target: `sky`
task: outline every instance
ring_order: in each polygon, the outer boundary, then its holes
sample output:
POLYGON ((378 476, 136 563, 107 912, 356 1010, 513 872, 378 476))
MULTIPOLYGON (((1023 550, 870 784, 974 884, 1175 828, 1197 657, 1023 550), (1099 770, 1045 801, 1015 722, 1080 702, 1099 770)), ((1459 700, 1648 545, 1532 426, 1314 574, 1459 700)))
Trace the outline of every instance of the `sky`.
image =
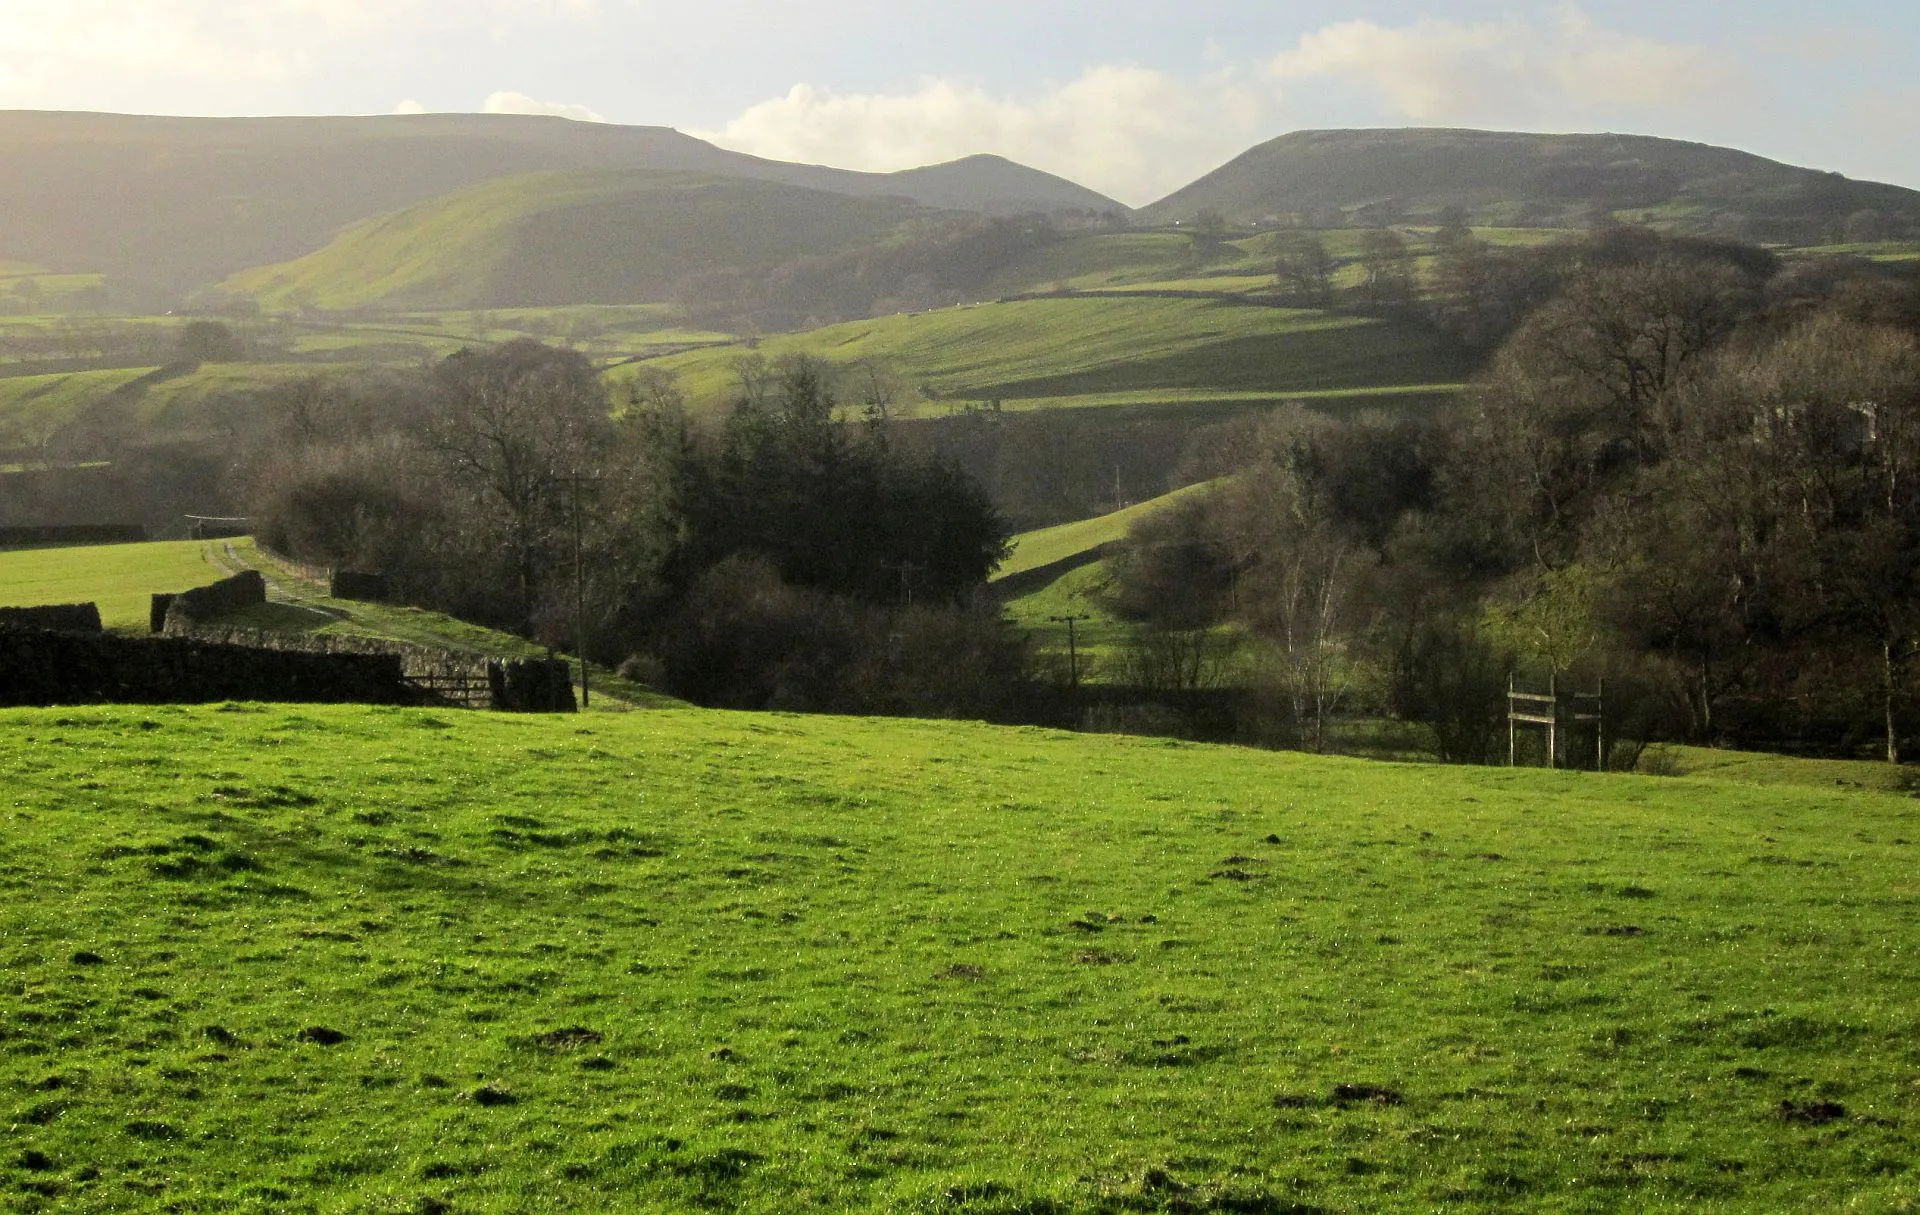
POLYGON ((1257 143, 1300 128, 1463 125, 1510 130, 1635 132, 1726 145, 1802 165, 1919 188, 1920 3, 1855 0, 1586 0, 1582 3, 1290 3, 1277 0, 82 0, 0 0, 0 109, 68 109, 211 116, 433 112, 553 113, 586 121, 668 126, 757 155, 883 172, 990 151, 1068 177, 1136 207, 1160 198, 1257 143))

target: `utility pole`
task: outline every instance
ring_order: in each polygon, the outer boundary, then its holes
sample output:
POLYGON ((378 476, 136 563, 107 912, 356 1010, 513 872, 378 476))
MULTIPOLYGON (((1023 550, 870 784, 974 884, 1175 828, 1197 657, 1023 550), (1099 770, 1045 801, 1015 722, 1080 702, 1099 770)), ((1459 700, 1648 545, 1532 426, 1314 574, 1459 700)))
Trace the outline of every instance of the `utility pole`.
POLYGON ((583 480, 597 480, 574 471, 570 476, 572 492, 572 519, 575 583, 575 645, 580 664, 581 707, 585 710, 590 704, 590 682, 587 652, 587 628, 586 624, 581 487, 583 480))
POLYGON ((901 579, 904 603, 907 609, 911 609, 913 601, 913 580, 916 575, 927 572, 929 568, 924 564, 911 561, 902 561, 898 563, 889 564, 886 568, 897 570, 901 579))
POLYGON ((1069 615, 1048 617, 1050 622, 1066 624, 1068 632, 1070 665, 1070 686, 1077 692, 1079 681, 1079 675, 1077 659, 1077 641, 1076 624, 1080 621, 1091 619, 1089 615, 1069 615))

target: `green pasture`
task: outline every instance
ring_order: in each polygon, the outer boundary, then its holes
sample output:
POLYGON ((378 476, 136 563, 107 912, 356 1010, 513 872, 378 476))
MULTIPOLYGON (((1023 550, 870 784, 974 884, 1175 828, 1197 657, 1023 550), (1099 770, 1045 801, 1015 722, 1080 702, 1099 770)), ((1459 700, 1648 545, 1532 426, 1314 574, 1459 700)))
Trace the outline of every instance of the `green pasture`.
POLYGON ((1078 234, 1029 252, 996 272, 990 280, 985 294, 1000 296, 1057 289, 1086 290, 1133 286, 1195 277, 1210 271, 1251 270, 1267 263, 1263 237, 1242 238, 1204 248, 1190 232, 1158 231, 1078 234))
POLYGON ((15 296, 21 306, 31 303, 30 313, 50 315, 64 313, 76 307, 76 297, 88 295, 104 285, 105 276, 95 273, 69 274, 52 273, 20 263, 0 262, 0 296, 15 296))
POLYGON ((207 560, 208 544, 197 541, 0 550, 0 606, 29 606, 97 602, 105 625, 111 629, 145 632, 149 625, 150 596, 155 593, 183 591, 212 582, 225 574, 207 560))
POLYGON ((1206 274, 1190 277, 1176 277, 1146 281, 1134 284, 1098 286, 1090 289, 1102 293, 1123 293, 1145 291, 1200 292, 1223 295, 1239 295, 1270 292, 1276 283, 1272 272, 1231 274, 1206 274))
POLYGON ((802 352, 845 364, 869 358, 886 361, 931 396, 974 400, 1073 397, 1159 390, 1261 392, 1287 397, 1300 392, 1456 383, 1468 370, 1460 355, 1428 332, 1379 321, 1223 300, 1124 297, 1039 299, 960 307, 837 325, 811 332, 765 338, 750 351, 737 346, 693 352, 652 361, 679 375, 693 402, 709 408, 724 403, 735 389, 737 361, 750 352, 768 358, 802 352))
MULTIPOLYGON (((1110 682, 1117 678, 1121 657, 1134 632, 1134 627, 1112 613, 1107 601, 1111 578, 1104 561, 1093 561, 1062 573, 1043 587, 1006 601, 1006 616, 1043 651, 1065 657, 1069 650, 1069 632, 1064 617, 1077 617, 1072 636, 1082 682, 1110 682)), ((1217 483, 1208 482, 1189 486, 1103 516, 1023 533, 1013 537, 1011 554, 995 574, 995 581, 1065 560, 1126 538, 1134 523, 1185 498, 1203 493, 1217 483)))
POLYGON ((1394 765, 979 725, 675 711, 565 719, 381 709, 226 705, 1 711, 0 906, 0 1205, 14 1211, 1029 1211, 1895 1212, 1920 1200, 1920 980, 1911 963, 1920 803, 1883 794, 1680 779, 1394 765))
POLYGON ((850 197, 754 180, 635 170, 531 173, 488 181, 353 225, 324 247, 290 262, 244 270, 220 286, 270 307, 437 309, 507 304, 602 303, 669 300, 677 283, 689 275, 718 265, 767 266, 877 242, 914 216, 918 209, 903 200, 850 197))
POLYGON ((1846 255, 1877 261, 1899 262, 1920 260, 1920 241, 1873 241, 1844 243, 1804 248, 1796 251, 1803 254, 1846 255))
POLYGON ((31 446, 92 406, 113 405, 124 411, 126 419, 180 434, 203 432, 224 425, 216 413, 222 401, 245 397, 312 376, 341 371, 365 371, 380 364, 358 359, 342 359, 324 363, 207 363, 194 368, 133 368, 0 378, 0 445, 31 446))
POLYGON ((1116 391, 1057 396, 997 398, 1004 411, 1019 412, 1047 409, 1091 408, 1172 409, 1191 410, 1197 408, 1272 405, 1296 402, 1311 405, 1322 411, 1343 412, 1354 409, 1385 408, 1421 403, 1425 399, 1457 396, 1468 387, 1463 383, 1404 384, 1387 387, 1338 388, 1291 391, 1251 391, 1188 389, 1116 391))
POLYGON ((1043 655, 1052 655, 1056 667, 1069 661, 1070 637, 1064 617, 1077 617, 1071 641, 1081 683, 1122 683, 1125 650, 1134 638, 1135 626, 1115 615, 1108 603, 1113 579, 1105 561, 1096 561, 1068 571, 1038 590, 1006 601, 1005 614, 1043 655))
POLYGON ((93 402, 106 399, 120 389, 154 372, 153 367, 0 378, 0 446, 34 447, 93 402))
POLYGON ((1054 563, 1126 538, 1135 522, 1166 508, 1183 499, 1203 493, 1217 485, 1214 481, 1189 486, 1102 516, 1024 533, 1013 537, 1011 554, 996 572, 996 579, 1054 563))

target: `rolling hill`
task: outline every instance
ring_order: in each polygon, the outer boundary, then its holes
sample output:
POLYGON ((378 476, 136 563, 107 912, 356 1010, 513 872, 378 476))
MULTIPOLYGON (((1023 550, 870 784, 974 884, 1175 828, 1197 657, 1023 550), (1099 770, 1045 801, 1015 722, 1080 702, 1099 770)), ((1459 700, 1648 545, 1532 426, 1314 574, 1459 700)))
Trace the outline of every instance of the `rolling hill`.
POLYGON ((550 170, 645 170, 691 172, 773 182, 867 198, 906 197, 927 206, 998 213, 1037 209, 1122 209, 1112 200, 1061 179, 991 156, 890 175, 775 162, 731 152, 669 129, 572 122, 553 118, 483 115, 214 119, 13 111, 0 114, 0 260, 112 277, 123 300, 165 302, 245 268, 284 261, 316 249, 351 224, 492 179, 550 170))
MULTIPOLYGON (((1077 296, 1012 300, 860 321, 760 340, 753 352, 774 359, 787 354, 809 354, 842 364, 872 359, 887 363, 931 399, 999 402, 1011 410, 1068 406, 1278 399, 1349 393, 1393 395, 1412 391, 1454 391, 1473 368, 1470 359, 1443 339, 1417 326, 1307 310, 1280 308, 1234 298, 1192 298, 1161 295, 1086 294, 1077 296)), ((722 406, 736 388, 735 362, 749 351, 736 344, 659 359, 656 364, 679 375, 690 398, 700 407, 722 406)))
POLYGON ((1238 222, 1302 216, 1309 222, 1436 219, 1445 207, 1462 207, 1478 223, 1527 226, 1582 225, 1597 210, 1671 227, 1808 244, 1845 227, 1850 217, 1903 230, 1920 227, 1920 192, 1791 166, 1735 150, 1660 138, 1625 135, 1556 135, 1436 129, 1298 131, 1262 144, 1142 212, 1155 223, 1188 220, 1209 209, 1238 222))
POLYGON ((1 1108, 9 1126, 0 1200, 7 1211, 360 1211, 1121 1212, 1902 1211, 1916 1196, 1912 799, 1843 788, 1847 767, 1819 765, 1820 787, 1378 763, 983 725, 679 710, 544 717, 379 708, 227 704, 0 710, 0 769, 11 810, 1 849, 1 1108))
POLYGON ((900 198, 865 198, 767 181, 652 170, 527 174, 491 181, 355 225, 324 247, 295 261, 244 271, 221 285, 277 308, 304 302, 326 308, 456 308, 641 302, 669 299, 678 280, 706 269, 762 267, 875 242, 924 209, 900 198))

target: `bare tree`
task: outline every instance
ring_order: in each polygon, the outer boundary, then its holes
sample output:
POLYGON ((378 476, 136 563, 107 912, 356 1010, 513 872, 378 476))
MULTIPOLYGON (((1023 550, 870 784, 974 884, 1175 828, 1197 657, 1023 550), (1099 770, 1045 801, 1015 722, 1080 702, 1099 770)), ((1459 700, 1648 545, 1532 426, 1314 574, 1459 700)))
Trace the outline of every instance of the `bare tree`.
POLYGON ((521 625, 530 623, 535 597, 545 572, 560 556, 556 542, 566 520, 571 477, 587 471, 604 445, 609 425, 607 392, 591 364, 581 355, 521 340, 488 351, 454 356, 440 367, 440 404, 428 430, 428 445, 452 480, 473 497, 480 543, 503 554, 514 581, 521 625))

